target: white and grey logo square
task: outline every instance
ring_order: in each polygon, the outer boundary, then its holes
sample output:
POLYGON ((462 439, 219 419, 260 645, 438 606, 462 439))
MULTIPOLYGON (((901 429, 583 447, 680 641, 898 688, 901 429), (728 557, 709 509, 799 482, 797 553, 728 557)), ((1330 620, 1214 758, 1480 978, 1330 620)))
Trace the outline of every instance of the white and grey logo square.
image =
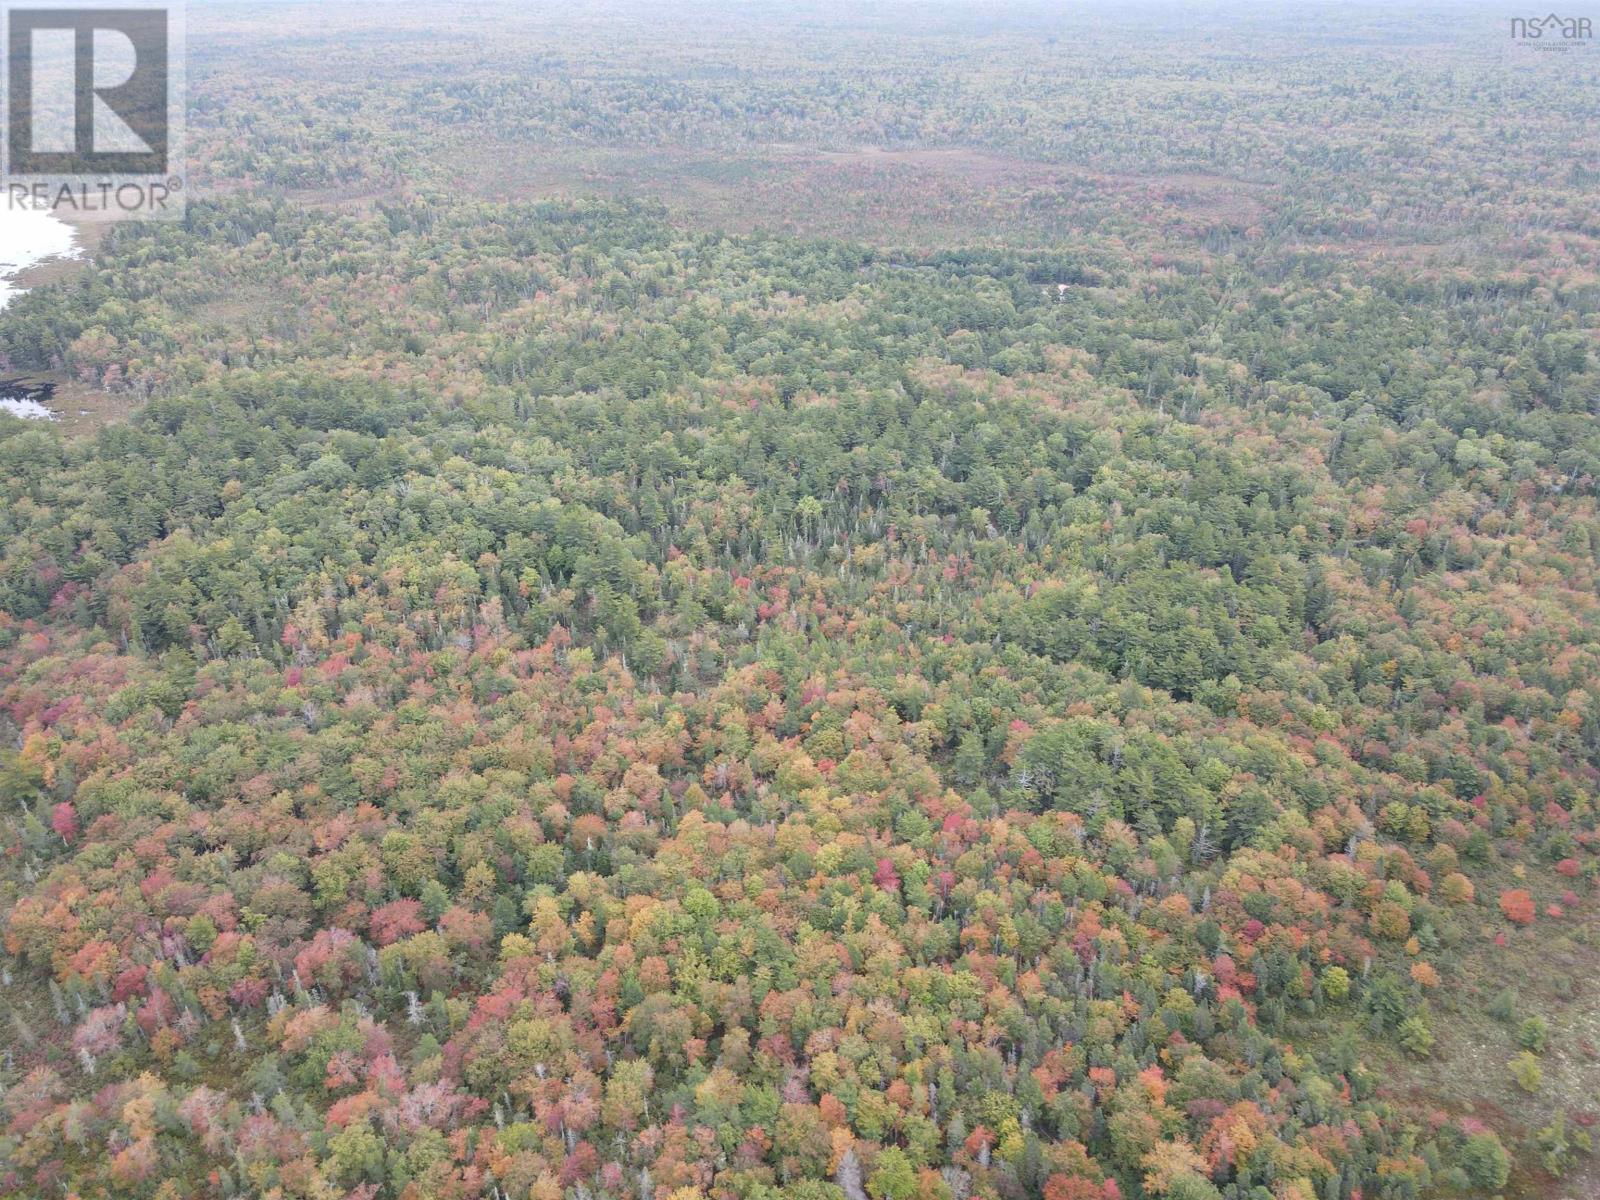
POLYGON ((20 0, 5 5, 5 133, 4 180, 8 203, 70 211, 80 217, 171 215, 179 206, 184 183, 177 163, 182 129, 181 7, 168 4, 107 2, 85 7, 41 4, 20 0))

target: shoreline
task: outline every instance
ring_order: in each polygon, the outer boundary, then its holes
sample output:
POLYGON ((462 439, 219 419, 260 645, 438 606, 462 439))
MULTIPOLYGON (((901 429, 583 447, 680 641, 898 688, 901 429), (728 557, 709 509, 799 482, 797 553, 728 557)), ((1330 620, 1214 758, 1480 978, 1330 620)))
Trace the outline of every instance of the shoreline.
POLYGON ((5 301, 39 287, 67 279, 92 263, 110 226, 110 222, 88 222, 55 215, 56 220, 70 232, 71 243, 67 252, 51 252, 20 266, 11 274, 0 278, 0 284, 9 290, 0 294, 0 309, 5 308, 5 301))
MULTIPOLYGON (((25 420, 46 422, 68 433, 78 433, 119 417, 106 411, 106 396, 59 373, 17 369, 0 374, 0 412, 25 420)), ((68 231, 69 243, 65 251, 47 252, 0 279, 0 310, 17 297, 42 286, 67 281, 93 262, 110 223, 75 220, 50 214, 68 231)))
POLYGON ((15 296, 47 280, 50 276, 34 274, 48 264, 75 262, 89 253, 81 227, 46 210, 25 209, 0 212, 0 232, 8 243, 0 259, 0 307, 4 307, 15 296))

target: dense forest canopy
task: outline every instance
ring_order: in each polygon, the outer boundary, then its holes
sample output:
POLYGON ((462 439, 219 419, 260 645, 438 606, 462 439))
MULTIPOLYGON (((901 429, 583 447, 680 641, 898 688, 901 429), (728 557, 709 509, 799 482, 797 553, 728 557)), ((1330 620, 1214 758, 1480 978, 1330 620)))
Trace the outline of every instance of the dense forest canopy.
POLYGON ((1411 1200, 1592 1195, 1600 1098, 1600 813, 1599 54, 1519 55, 1499 10, 761 5, 445 6, 191 5, 188 215, 109 231, 89 264, 0 312, 0 366, 131 405, 132 418, 83 433, 0 417, 0 1195, 287 1200, 1411 1200))

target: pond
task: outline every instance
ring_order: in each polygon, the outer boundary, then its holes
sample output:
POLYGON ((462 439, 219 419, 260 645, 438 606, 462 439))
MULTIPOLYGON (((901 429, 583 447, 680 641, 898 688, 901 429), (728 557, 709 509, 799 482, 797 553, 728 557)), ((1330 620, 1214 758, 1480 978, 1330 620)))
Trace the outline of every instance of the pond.
MULTIPOLYGON (((48 258, 74 257, 80 252, 72 229, 48 211, 0 208, 0 309, 23 290, 13 282, 20 272, 48 258)), ((33 419, 54 419, 54 414, 44 405, 52 390, 46 387, 30 386, 18 380, 0 379, 0 412, 33 419)))

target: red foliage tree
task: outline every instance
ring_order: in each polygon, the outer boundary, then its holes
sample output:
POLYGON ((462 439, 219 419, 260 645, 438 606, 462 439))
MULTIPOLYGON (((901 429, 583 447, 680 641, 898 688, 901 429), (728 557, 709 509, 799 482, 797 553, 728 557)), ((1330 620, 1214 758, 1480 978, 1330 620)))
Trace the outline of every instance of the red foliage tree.
POLYGON ((1536 911, 1534 902, 1529 892, 1523 889, 1509 889, 1502 892, 1499 898, 1499 906, 1506 918, 1516 924, 1524 926, 1531 925, 1535 919, 1536 911))

